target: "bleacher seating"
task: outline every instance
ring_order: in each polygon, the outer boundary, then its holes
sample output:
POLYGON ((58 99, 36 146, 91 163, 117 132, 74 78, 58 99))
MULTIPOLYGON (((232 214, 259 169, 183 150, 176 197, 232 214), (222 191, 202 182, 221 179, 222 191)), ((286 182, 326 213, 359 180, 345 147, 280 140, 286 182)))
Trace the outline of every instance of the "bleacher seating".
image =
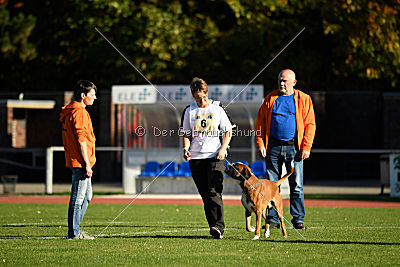
POLYGON ((167 161, 162 165, 161 170, 160 176, 169 176, 167 177, 177 176, 178 170, 178 164, 175 162, 167 161))
POLYGON ((160 164, 158 162, 154 161, 150 161, 145 164, 145 166, 144 170, 139 176, 139 177, 154 176, 158 175, 160 172, 160 164))
POLYGON ((191 171, 189 165, 189 161, 183 161, 180 165, 177 175, 177 176, 190 177, 192 176, 191 171))
MULTIPOLYGON (((159 163, 155 161, 150 161, 145 164, 144 171, 137 177, 151 177, 159 175, 165 177, 190 177, 192 176, 188 161, 184 161, 179 165, 175 162, 168 161, 163 163, 161 167, 159 163)), ((266 166, 265 161, 254 161, 251 165, 246 161, 237 161, 234 163, 239 162, 243 163, 251 168, 256 176, 262 178, 266 178, 266 166)), ((229 165, 226 163, 226 167, 229 165)))
POLYGON ((267 177, 266 166, 266 165, 265 161, 256 161, 252 163, 250 167, 255 175, 260 178, 264 178, 267 177))

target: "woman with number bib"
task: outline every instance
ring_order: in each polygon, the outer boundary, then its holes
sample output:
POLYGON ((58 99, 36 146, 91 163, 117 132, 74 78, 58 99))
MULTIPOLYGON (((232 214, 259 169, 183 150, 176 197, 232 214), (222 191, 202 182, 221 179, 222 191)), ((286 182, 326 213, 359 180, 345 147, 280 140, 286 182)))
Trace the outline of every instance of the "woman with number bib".
POLYGON ((224 172, 226 164, 225 158, 227 154, 227 149, 232 136, 232 129, 234 125, 226 113, 219 101, 214 101, 208 98, 208 88, 206 82, 202 79, 194 77, 190 85, 191 92, 195 102, 185 108, 182 115, 181 126, 183 133, 183 156, 185 160, 189 160, 189 164, 194 182, 203 201, 205 213, 210 229, 211 236, 216 239, 222 239, 225 227, 222 196, 224 172))

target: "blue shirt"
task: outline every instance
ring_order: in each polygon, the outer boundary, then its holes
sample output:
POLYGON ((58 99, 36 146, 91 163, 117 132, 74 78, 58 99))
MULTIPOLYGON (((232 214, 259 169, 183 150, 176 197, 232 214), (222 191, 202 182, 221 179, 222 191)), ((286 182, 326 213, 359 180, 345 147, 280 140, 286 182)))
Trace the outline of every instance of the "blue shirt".
POLYGON ((286 141, 290 140, 295 137, 296 129, 296 112, 294 98, 294 94, 287 96, 279 95, 274 104, 272 112, 271 125, 271 136, 277 139, 282 141, 286 141))

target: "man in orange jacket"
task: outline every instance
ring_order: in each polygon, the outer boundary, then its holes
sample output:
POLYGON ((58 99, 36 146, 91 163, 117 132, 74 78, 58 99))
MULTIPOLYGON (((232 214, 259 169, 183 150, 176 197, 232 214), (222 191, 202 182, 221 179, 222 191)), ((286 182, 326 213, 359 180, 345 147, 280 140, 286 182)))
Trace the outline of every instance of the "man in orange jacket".
MULTIPOLYGON (((266 96, 257 114, 256 130, 256 143, 262 157, 266 159, 267 175, 269 180, 276 182, 281 176, 283 162, 289 171, 292 161, 294 161, 294 173, 289 177, 290 193, 290 212, 292 216, 292 224, 295 229, 305 229, 304 220, 305 214, 303 184, 303 160, 309 158, 316 128, 315 118, 313 106, 310 96, 294 88, 296 81, 295 73, 292 70, 286 69, 281 71, 278 77, 278 88, 266 96)), ((274 209, 268 210, 268 220, 270 224, 270 228, 279 228, 279 219, 274 209)))
POLYGON ((80 225, 92 196, 92 191, 91 178, 93 174, 92 168, 96 161, 95 152, 95 137, 93 131, 92 122, 90 116, 85 107, 93 104, 96 97, 97 88, 92 82, 85 80, 79 80, 76 85, 74 91, 73 101, 62 109, 60 116, 60 120, 62 124, 62 134, 65 153, 66 167, 70 168, 72 172, 72 186, 68 212, 68 239, 94 239, 94 237, 89 235, 84 231, 80 231, 80 225))

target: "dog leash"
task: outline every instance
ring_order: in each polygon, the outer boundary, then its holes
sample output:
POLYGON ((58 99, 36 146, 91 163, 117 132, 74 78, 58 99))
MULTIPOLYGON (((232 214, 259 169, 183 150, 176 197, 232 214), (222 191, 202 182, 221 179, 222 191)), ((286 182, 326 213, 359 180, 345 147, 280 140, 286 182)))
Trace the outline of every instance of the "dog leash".
POLYGON ((257 190, 256 191, 256 187, 258 183, 254 186, 249 182, 247 178, 242 175, 241 172, 239 172, 231 162, 226 159, 228 166, 230 166, 236 171, 240 174, 240 176, 244 178, 252 188, 251 190, 255 190, 265 201, 267 201, 269 206, 272 206, 277 213, 283 217, 286 222, 290 224, 297 233, 305 240, 307 239, 302 235, 298 229, 294 228, 293 224, 284 217, 282 213, 281 215, 280 212, 272 205, 270 201, 265 198, 262 193, 257 190))

